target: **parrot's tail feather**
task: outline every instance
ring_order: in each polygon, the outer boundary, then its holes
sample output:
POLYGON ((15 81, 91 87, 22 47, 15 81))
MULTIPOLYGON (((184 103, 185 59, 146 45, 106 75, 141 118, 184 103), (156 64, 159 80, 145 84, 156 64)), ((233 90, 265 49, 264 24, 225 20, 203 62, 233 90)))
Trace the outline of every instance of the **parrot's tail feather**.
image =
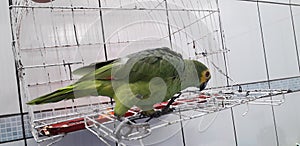
POLYGON ((59 89, 58 90, 53 92, 37 98, 32 100, 26 103, 29 105, 37 105, 49 103, 52 103, 68 99, 74 99, 74 95, 73 88, 72 86, 67 86, 67 87, 59 89))

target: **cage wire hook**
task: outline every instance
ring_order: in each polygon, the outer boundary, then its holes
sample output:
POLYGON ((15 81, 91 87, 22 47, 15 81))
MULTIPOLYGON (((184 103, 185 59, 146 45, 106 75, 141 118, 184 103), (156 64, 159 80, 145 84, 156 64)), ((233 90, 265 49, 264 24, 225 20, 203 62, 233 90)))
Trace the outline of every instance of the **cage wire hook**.
MULTIPOLYGON (((285 94, 287 94, 282 91, 284 90, 279 91, 282 93, 279 93, 283 96, 281 97, 283 98, 276 100, 272 98, 268 100, 256 101, 250 101, 252 102, 248 104, 259 105, 266 105, 275 106, 279 106, 283 104, 284 102, 285 104, 285 94)), ((275 96, 278 94, 269 93, 269 95, 270 97, 275 96)))
MULTIPOLYGON (((220 74, 224 76, 229 80, 235 84, 239 86, 239 91, 238 89, 239 92, 242 91, 242 88, 240 84, 239 84, 234 80, 232 79, 234 78, 232 78, 219 67, 212 61, 208 59, 208 60, 212 65, 220 74)), ((232 85, 228 87, 233 87, 233 85, 232 85)))
POLYGON ((277 100, 279 101, 275 101, 277 103, 274 103, 274 101, 272 101, 272 104, 275 106, 279 106, 283 104, 284 102, 285 104, 285 92, 284 94, 282 90, 281 92, 282 96, 282 99, 277 100))
POLYGON ((249 105, 247 101, 246 106, 247 107, 246 110, 242 115, 244 117, 248 114, 249 110, 249 105))
POLYGON ((145 146, 142 140, 142 139, 139 140, 140 146, 145 146))
POLYGON ((219 113, 219 108, 218 110, 213 118, 208 124, 207 126, 202 129, 201 128, 201 124, 203 121, 204 117, 202 117, 200 122, 199 123, 198 128, 198 132, 201 133, 202 133, 208 130, 212 125, 214 123, 220 112, 219 113))

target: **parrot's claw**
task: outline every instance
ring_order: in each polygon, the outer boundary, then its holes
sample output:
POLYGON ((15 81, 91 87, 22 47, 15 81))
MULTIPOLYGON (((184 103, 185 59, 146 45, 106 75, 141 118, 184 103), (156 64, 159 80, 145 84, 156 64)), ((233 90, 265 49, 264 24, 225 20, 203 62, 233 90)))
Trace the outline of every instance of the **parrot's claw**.
POLYGON ((140 117, 149 117, 157 112, 153 110, 153 109, 151 110, 145 111, 141 111, 140 113, 140 117))
POLYGON ((168 114, 174 111, 176 109, 172 108, 166 108, 161 111, 157 111, 151 115, 151 117, 155 117, 156 118, 163 115, 168 114))
POLYGON ((116 128, 114 132, 115 135, 118 140, 123 140, 121 139, 130 140, 137 140, 145 137, 150 135, 151 133, 150 124, 148 123, 133 123, 128 119, 124 119, 116 128))
POLYGON ((160 116, 171 113, 172 112, 176 109, 173 108, 165 108, 161 111, 157 111, 155 112, 151 115, 149 116, 151 117, 144 122, 149 122, 151 119, 160 117, 160 116))
POLYGON ((162 112, 162 115, 171 113, 171 112, 175 111, 175 108, 167 108, 165 109, 164 109, 160 112, 162 112))

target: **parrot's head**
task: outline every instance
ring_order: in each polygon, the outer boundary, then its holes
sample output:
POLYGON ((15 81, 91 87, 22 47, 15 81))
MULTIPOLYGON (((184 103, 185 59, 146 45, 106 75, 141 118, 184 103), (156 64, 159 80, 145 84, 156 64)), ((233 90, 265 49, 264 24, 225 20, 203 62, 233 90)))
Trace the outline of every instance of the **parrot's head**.
POLYGON ((196 80, 199 80, 197 84, 197 85, 200 89, 200 91, 204 89, 206 88, 204 87, 206 87, 209 80, 210 80, 211 76, 209 69, 202 63, 198 61, 194 60, 192 60, 192 61, 194 65, 196 70, 196 74, 198 75, 198 79, 196 80))

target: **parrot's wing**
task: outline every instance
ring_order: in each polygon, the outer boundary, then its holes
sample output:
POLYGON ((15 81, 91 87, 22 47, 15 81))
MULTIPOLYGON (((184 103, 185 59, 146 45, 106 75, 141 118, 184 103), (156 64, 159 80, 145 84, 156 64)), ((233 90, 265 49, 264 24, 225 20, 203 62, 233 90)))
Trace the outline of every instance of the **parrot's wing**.
POLYGON ((120 80, 129 79, 130 83, 141 80, 148 81, 155 77, 159 77, 164 78, 177 76, 179 72, 183 72, 184 68, 184 62, 182 57, 180 54, 173 51, 168 48, 156 48, 158 49, 147 50, 139 52, 120 58, 106 62, 99 63, 95 65, 87 66, 86 68, 82 68, 82 72, 86 72, 91 71, 85 75, 76 82, 79 82, 89 80, 120 80), (93 71, 92 69, 97 69, 93 71))
POLYGON ((74 72, 85 74, 85 75, 72 85, 68 86, 29 102, 28 104, 40 104, 52 102, 56 102, 65 99, 72 99, 92 95, 98 95, 98 93, 112 97, 114 93, 111 86, 111 80, 120 80, 121 83, 125 81, 127 76, 129 79, 129 84, 137 84, 136 89, 133 95, 140 95, 146 97, 150 97, 150 92, 144 93, 150 88, 146 87, 142 89, 139 81, 144 82, 145 84, 149 83, 153 78, 158 77, 165 81, 174 77, 178 78, 179 73, 184 71, 184 62, 181 55, 167 48, 160 48, 158 49, 148 50, 129 55, 123 58, 118 59, 105 62, 101 62, 93 64, 89 66, 77 70, 74 72))
POLYGON ((148 50, 138 53, 134 56, 128 59, 127 63, 124 66, 125 69, 130 68, 129 81, 131 83, 138 81, 148 81, 148 82, 152 79, 156 77, 160 77, 164 80, 171 77, 178 77, 180 73, 184 71, 184 61, 181 55, 167 48, 160 48, 158 49, 148 50))
POLYGON ((80 75, 82 76, 92 72, 93 71, 94 71, 106 65, 110 64, 115 61, 117 60, 115 58, 114 60, 110 60, 102 62, 98 62, 90 64, 90 65, 79 68, 72 72, 72 73, 76 75, 80 75))
POLYGON ((114 65, 114 62, 111 63, 106 65, 93 71, 92 71, 89 73, 80 78, 76 83, 79 83, 83 81, 96 80, 111 80, 113 79, 112 74, 111 72, 114 65))

